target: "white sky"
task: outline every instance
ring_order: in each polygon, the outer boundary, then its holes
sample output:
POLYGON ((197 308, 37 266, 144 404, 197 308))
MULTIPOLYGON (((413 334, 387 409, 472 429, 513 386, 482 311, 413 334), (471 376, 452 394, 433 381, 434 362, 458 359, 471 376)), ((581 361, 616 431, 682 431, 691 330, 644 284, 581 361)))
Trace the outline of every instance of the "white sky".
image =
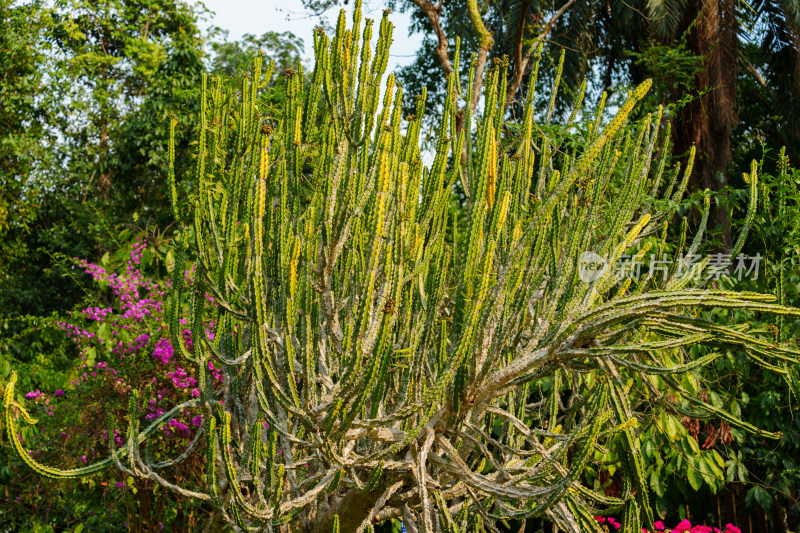
MULTIPOLYGON (((304 59, 313 66, 313 30, 319 23, 319 19, 304 11, 301 0, 204 0, 205 6, 215 13, 211 19, 201 23, 201 27, 206 30, 213 24, 229 32, 228 41, 239 40, 244 34, 248 33, 258 36, 268 31, 284 32, 288 30, 304 40, 305 52, 304 59)), ((408 31, 410 18, 408 13, 393 12, 390 16, 390 21, 394 24, 393 41, 387 71, 392 73, 398 67, 410 64, 422 40, 420 33, 409 38, 408 31)), ((364 18, 372 18, 375 22, 372 43, 376 41, 378 25, 386 3, 374 0, 364 0, 362 9, 364 18)), ((346 10, 348 19, 348 28, 351 23, 353 0, 348 5, 330 9, 324 13, 330 27, 335 27, 339 12, 342 7, 346 10)))

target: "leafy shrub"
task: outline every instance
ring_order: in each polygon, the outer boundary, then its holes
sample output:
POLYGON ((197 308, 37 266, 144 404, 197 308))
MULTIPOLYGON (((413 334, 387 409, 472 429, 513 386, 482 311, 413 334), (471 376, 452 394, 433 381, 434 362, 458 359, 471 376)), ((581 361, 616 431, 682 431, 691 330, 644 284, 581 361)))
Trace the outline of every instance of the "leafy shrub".
MULTIPOLYGON (((770 523, 787 521, 791 530, 800 516, 790 496, 797 485, 798 428, 794 414, 798 371, 800 366, 789 361, 777 366, 770 366, 736 346, 730 346, 712 363, 684 378, 685 385, 711 397, 726 409, 759 428, 781 435, 775 443, 766 442, 759 434, 742 431, 720 420, 710 419, 702 414, 666 410, 641 436, 645 470, 653 496, 654 512, 678 521, 689 515, 700 520, 735 520, 735 516, 723 514, 737 508, 740 516, 757 516, 763 508, 770 523)), ((711 282, 718 288, 775 294, 780 303, 795 306, 799 305, 796 265, 799 258, 796 216, 798 212, 797 175, 782 151, 778 156, 778 173, 762 173, 766 157, 759 163, 759 186, 743 189, 728 188, 724 195, 710 196, 710 202, 728 200, 728 208, 736 229, 747 223, 747 212, 752 214, 752 224, 742 248, 746 256, 759 258, 757 271, 740 279, 735 273, 711 282), (757 210, 750 207, 752 197, 757 197, 757 210)), ((797 352, 798 319, 745 309, 712 309, 703 311, 700 316, 717 324, 734 326, 747 324, 748 330, 797 352)), ((614 450, 601 456, 605 464, 598 472, 588 467, 587 478, 591 481, 599 479, 607 494, 617 494, 621 486, 620 462, 614 450)), ((698 250, 706 254, 719 252, 721 243, 712 241, 700 245, 698 250)), ((703 358, 711 353, 700 345, 691 349, 691 358, 703 358)), ((683 207, 698 206, 697 197, 683 202, 683 207)), ((698 195, 699 206, 703 206, 706 195, 698 195)))

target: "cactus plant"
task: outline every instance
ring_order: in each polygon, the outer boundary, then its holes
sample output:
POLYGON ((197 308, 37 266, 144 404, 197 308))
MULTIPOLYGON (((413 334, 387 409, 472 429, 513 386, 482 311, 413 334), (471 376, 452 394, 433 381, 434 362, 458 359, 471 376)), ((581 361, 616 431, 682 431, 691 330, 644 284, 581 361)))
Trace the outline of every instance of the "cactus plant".
MULTIPOLYGON (((598 531, 597 510, 618 511, 628 532, 654 527, 637 435, 667 403, 701 416, 716 416, 745 431, 759 430, 689 392, 675 376, 714 361, 719 351, 691 361, 684 349, 691 346, 738 347, 777 368, 799 356, 741 328, 716 324, 692 313, 697 308, 744 308, 797 317, 800 310, 775 304, 769 295, 730 292, 690 285, 692 272, 671 271, 668 276, 621 282, 610 271, 588 283, 580 278, 579 256, 588 249, 613 264, 627 251, 664 250, 676 202, 682 197, 691 169, 669 169, 661 109, 635 125, 627 123, 635 105, 648 90, 649 82, 636 88, 603 128, 601 107, 580 146, 566 146, 537 126, 531 93, 517 134, 504 127, 502 64, 487 72, 480 117, 458 107, 472 98, 455 73, 450 73, 431 165, 424 165, 419 142, 426 95, 418 96, 415 116, 401 117, 402 90, 390 75, 382 86, 393 30, 386 13, 379 24, 377 45, 372 49, 373 21, 363 23, 358 1, 349 30, 343 10, 332 40, 320 30, 314 36, 315 66, 312 73, 286 71, 284 107, 274 116, 259 108, 259 90, 272 73, 256 59, 251 76, 234 91, 219 80, 203 81, 195 166, 189 196, 181 198, 175 174, 170 172, 173 210, 182 230, 169 318, 174 346, 200 369, 197 378, 206 412, 206 486, 178 487, 159 475, 140 450, 170 414, 140 427, 137 395, 131 395, 127 446, 99 464, 65 472, 39 464, 12 438, 24 460, 43 475, 58 477, 87 475, 111 465, 212 503, 218 518, 252 531, 365 531, 385 519, 400 518, 409 532, 496 531, 499 521, 543 516, 570 532, 598 531), (582 471, 597 451, 613 444, 619 448, 625 469, 624 495, 615 499, 582 484, 582 471), (459 227, 450 205, 468 175, 466 227, 459 227), (194 343, 190 350, 181 339, 179 320, 185 307, 190 309, 194 343), (655 407, 644 411, 629 399, 633 385, 651 392, 655 407), (191 286, 184 286, 182 266, 191 252, 197 269, 191 286), (204 315, 204 294, 212 293, 218 306, 212 316, 204 315), (223 369, 224 388, 213 388, 210 367, 223 369), (202 333, 209 319, 216 325, 213 340, 202 333), (455 127, 459 112, 465 112, 464 128, 455 127)), ((16 435, 15 409, 27 414, 13 394, 14 377, 5 392, 7 428, 16 435)), ((754 168, 747 178, 753 190, 758 180, 754 168)), ((678 251, 686 247, 685 223, 678 251)))

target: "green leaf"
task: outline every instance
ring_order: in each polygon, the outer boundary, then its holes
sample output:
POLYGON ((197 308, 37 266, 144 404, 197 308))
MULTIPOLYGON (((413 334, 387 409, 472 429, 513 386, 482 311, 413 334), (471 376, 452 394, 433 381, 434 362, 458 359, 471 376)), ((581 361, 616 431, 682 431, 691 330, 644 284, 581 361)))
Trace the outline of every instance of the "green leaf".
POLYGON ((94 367, 97 355, 97 351, 95 347, 90 347, 85 350, 86 362, 87 367, 94 367))
POLYGON ((682 377, 681 383, 685 389, 691 393, 691 394, 696 395, 699 389, 699 383, 697 377, 694 373, 687 373, 682 377))
POLYGON ((753 486, 748 492, 746 496, 746 503, 751 506, 756 503, 761 506, 764 511, 768 513, 771 511, 772 503, 772 499, 767 490, 760 486, 753 486))
POLYGON ((102 340, 106 342, 110 341, 109 332, 109 328, 108 324, 104 322, 100 326, 97 331, 97 336, 102 340))
POLYGON ((703 477, 700 471, 696 460, 692 460, 688 466, 687 471, 687 479, 691 487, 696 491, 700 490, 703 484, 703 477))
POLYGON ((681 435, 683 434, 683 427, 677 420, 673 415, 665 414, 667 424, 666 425, 667 434, 673 442, 679 440, 681 435))
POLYGON ((659 498, 663 497, 665 494, 665 488, 661 479, 662 472, 658 470, 654 470, 650 476, 650 485, 653 490, 659 498))
POLYGON ((724 459, 717 451, 712 449, 710 452, 713 459, 716 463, 720 470, 721 469, 725 468, 726 464, 724 459))
POLYGON ((714 485, 715 481, 712 469, 704 453, 703 455, 696 457, 695 463, 701 474, 706 484, 710 486, 714 485))
POLYGON ((169 249, 166 254, 165 259, 165 265, 168 272, 172 273, 175 267, 175 255, 172 249, 169 249))

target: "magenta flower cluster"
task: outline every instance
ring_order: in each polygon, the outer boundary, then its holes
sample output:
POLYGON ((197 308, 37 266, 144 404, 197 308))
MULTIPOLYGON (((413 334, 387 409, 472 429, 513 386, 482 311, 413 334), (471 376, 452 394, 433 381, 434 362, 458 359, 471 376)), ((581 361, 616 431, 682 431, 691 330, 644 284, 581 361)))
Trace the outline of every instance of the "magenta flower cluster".
POLYGON ((54 323, 58 327, 62 329, 66 332, 68 337, 73 338, 73 337, 80 341, 80 340, 87 341, 91 339, 97 339, 95 334, 78 326, 65 322, 58 321, 54 323))
POLYGON ((165 376, 170 379, 172 383, 175 387, 180 389, 191 388, 193 389, 192 396, 196 397, 200 395, 198 390, 196 395, 194 389, 197 383, 196 379, 188 375, 184 369, 179 366, 177 366, 175 370, 171 372, 167 372, 165 376))
MULTIPOLYGON (((115 429, 113 432, 114 434, 114 440, 119 447, 123 444, 122 437, 119 431, 115 429)), ((108 440, 108 431, 104 429, 103 434, 103 440, 107 442, 108 440)))
MULTIPOLYGON (((659 520, 654 522, 655 533, 665 532, 666 533, 742 533, 739 528, 730 523, 726 524, 725 529, 702 525, 692 525, 689 520, 685 519, 671 529, 667 529, 662 521, 659 520)), ((594 516, 598 523, 608 525, 610 529, 619 530, 622 524, 612 517, 608 517, 594 516)), ((651 533, 646 529, 642 528, 642 532, 647 533, 651 533)))
MULTIPOLYGON (((161 312, 164 293, 163 288, 156 282, 145 277, 138 268, 147 243, 143 240, 134 244, 124 274, 110 273, 100 266, 78 258, 76 260, 95 281, 103 281, 107 283, 119 300, 123 319, 133 319, 140 322, 147 317, 152 317, 161 312)), ((101 321, 112 311, 106 310, 105 314, 99 308, 89 308, 93 319, 101 321)), ((85 315, 87 310, 83 310, 85 315)))
POLYGON ((621 528, 621 524, 612 517, 607 517, 595 516, 594 518, 601 524, 608 524, 608 526, 612 527, 616 530, 619 530, 621 528))
POLYGON ((215 368, 213 364, 213 362, 209 361, 208 363, 208 367, 211 372, 213 379, 217 380, 221 383, 223 381, 223 377, 221 372, 220 369, 215 368))
MULTIPOLYGON (((77 368, 78 374, 71 382, 72 387, 89 397, 101 390, 111 391, 122 396, 118 405, 124 405, 131 390, 150 391, 148 396, 143 398, 142 413, 145 420, 154 421, 187 399, 201 396, 196 379, 192 374, 196 369, 181 363, 169 338, 165 317, 165 295, 171 284, 167 281, 158 281, 145 276, 140 269, 147 243, 143 240, 135 243, 124 267, 117 273, 96 264, 76 258, 76 263, 102 287, 107 287, 113 295, 109 305, 88 305, 73 315, 80 321, 76 324, 64 321, 54 322, 78 347, 83 361, 77 368)), ((191 438, 193 431, 202 425, 203 416, 195 412, 187 411, 167 420, 162 429, 164 436, 174 439, 191 438)), ((46 412, 52 415, 54 407, 44 393, 37 389, 24 395, 45 407, 46 412)), ((195 341, 185 319, 180 321, 188 326, 181 331, 181 339, 189 352, 194 351, 195 341)), ((221 383, 223 379, 220 369, 208 362, 212 383, 221 383)), ((97 450, 85 450, 78 458, 84 463, 98 454, 97 450)), ((205 333, 210 342, 214 339, 214 323, 207 323, 205 333)), ((116 429, 112 438, 118 446, 123 446, 124 436, 116 429)), ((97 442, 108 442, 108 431, 98 431, 97 442)), ((68 433, 61 430, 62 439, 86 431, 74 429, 68 433)), ((191 269, 183 273, 188 283, 192 282, 193 273, 191 269)), ((59 397, 67 395, 60 388, 52 396, 59 397)), ((205 295, 207 305, 214 305, 212 296, 205 295)), ((74 409, 81 409, 79 405, 60 403, 74 409)))
POLYGON ((672 531, 674 533, 682 532, 689 533, 741 533, 741 529, 730 523, 726 524, 724 529, 702 525, 692 525, 690 521, 684 518, 672 531))
POLYGON ((113 312, 113 308, 100 308, 96 306, 92 307, 90 306, 80 312, 88 319, 93 320, 100 322, 102 322, 109 313, 113 312))
POLYGON ((166 337, 162 337, 156 344, 153 351, 153 357, 157 360, 163 365, 167 365, 173 357, 174 350, 169 341, 166 337))
POLYGON ((164 431, 166 435, 176 434, 186 438, 189 438, 191 435, 191 431, 188 425, 175 419, 171 419, 168 426, 164 427, 164 431))

